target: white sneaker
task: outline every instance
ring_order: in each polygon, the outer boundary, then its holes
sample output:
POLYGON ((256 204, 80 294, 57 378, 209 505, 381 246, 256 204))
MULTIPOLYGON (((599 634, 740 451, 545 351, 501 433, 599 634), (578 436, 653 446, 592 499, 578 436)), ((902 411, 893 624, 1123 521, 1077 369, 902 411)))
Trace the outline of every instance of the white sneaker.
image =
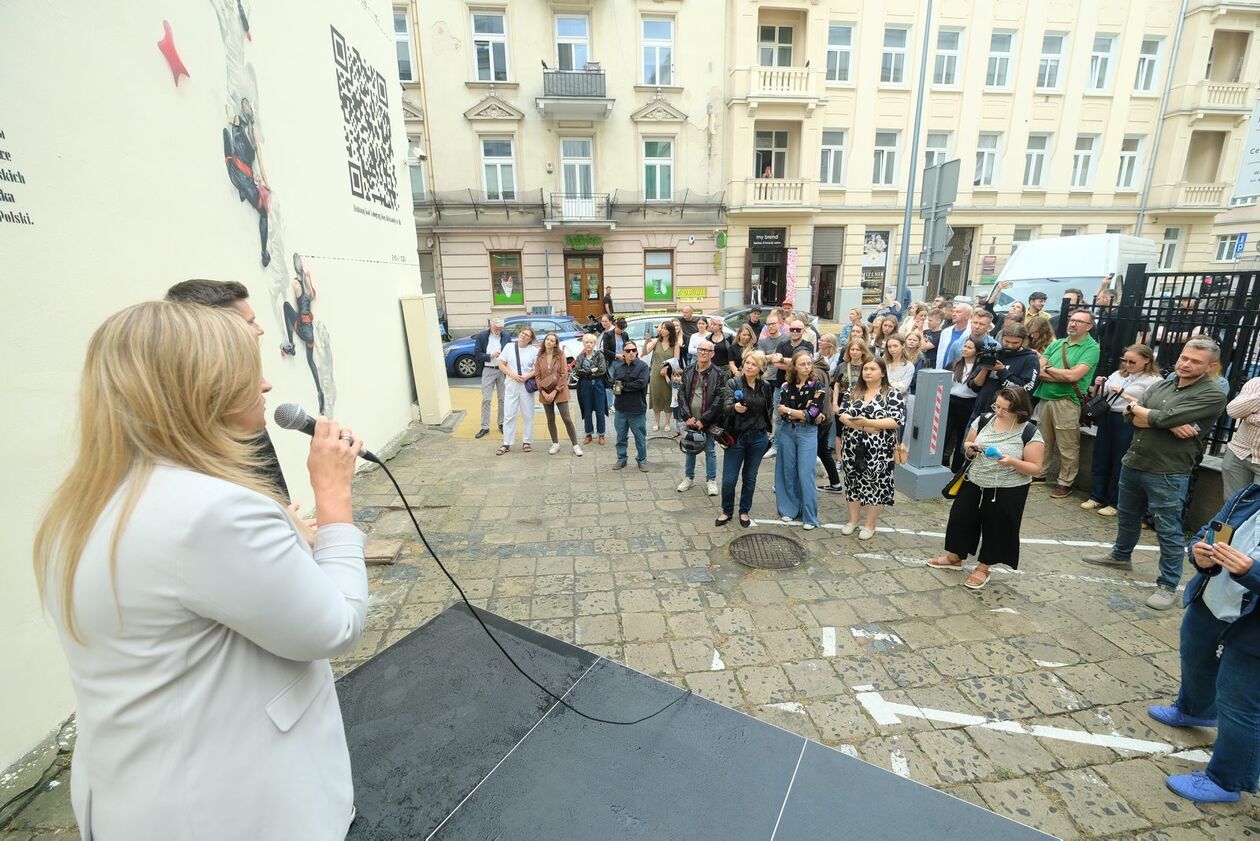
POLYGON ((707 492, 709 496, 717 496, 719 492, 717 484, 715 480, 708 480, 707 483, 707 492))
POLYGON ((784 522, 792 522, 793 518, 785 515, 781 517, 781 521, 784 522))
POLYGON ((853 534, 857 527, 853 524, 845 523, 840 527, 840 531, 843 535, 847 536, 853 534))
POLYGON ((549 454, 552 455, 557 454, 561 448, 559 443, 554 443, 549 449, 549 454))
POLYGON ((807 523, 803 525, 803 529, 806 530, 812 530, 816 528, 816 526, 812 524, 807 523))
POLYGON ((572 449, 574 454, 579 457, 583 456, 584 453, 580 445, 574 444, 572 449))
POLYGON ((862 527, 858 533, 858 539, 864 541, 871 539, 875 534, 875 530, 862 527))
POLYGON ((695 484, 692 478, 684 478, 677 487, 677 492, 684 492, 690 489, 695 484))

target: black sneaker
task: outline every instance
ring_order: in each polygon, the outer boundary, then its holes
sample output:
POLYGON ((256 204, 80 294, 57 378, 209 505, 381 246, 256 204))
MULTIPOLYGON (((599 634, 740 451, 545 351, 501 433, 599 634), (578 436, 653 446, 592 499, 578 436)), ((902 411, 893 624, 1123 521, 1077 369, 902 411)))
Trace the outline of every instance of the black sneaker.
POLYGON ((833 484, 822 484, 817 486, 818 490, 829 493, 838 494, 843 493, 843 486, 839 484, 831 485, 833 484))
POLYGON ((477 439, 480 439, 486 436, 489 432, 489 428, 482 428, 473 436, 477 439))

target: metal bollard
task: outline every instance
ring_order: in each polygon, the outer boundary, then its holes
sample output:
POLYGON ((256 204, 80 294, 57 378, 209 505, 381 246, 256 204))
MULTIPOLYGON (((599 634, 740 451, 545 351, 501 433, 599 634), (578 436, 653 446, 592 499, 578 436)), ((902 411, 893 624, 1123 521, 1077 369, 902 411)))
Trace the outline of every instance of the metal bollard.
POLYGON ((949 403, 950 389, 953 383, 952 373, 945 370, 924 368, 918 372, 913 416, 907 419, 911 427, 908 464, 896 466, 894 473, 896 490, 918 501, 937 496, 953 475, 951 470, 941 465, 949 403))

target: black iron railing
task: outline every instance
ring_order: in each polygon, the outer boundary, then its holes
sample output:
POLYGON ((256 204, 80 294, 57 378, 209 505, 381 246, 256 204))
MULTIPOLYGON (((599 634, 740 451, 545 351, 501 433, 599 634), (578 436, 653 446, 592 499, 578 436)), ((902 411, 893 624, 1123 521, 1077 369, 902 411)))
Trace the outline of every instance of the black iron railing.
POLYGON ((578 70, 574 71, 556 70, 545 70, 543 74, 544 97, 606 98, 606 84, 604 70, 578 70))
POLYGON ((550 193, 549 218, 558 221, 600 221, 609 219, 609 195, 605 193, 572 194, 568 193, 550 193))

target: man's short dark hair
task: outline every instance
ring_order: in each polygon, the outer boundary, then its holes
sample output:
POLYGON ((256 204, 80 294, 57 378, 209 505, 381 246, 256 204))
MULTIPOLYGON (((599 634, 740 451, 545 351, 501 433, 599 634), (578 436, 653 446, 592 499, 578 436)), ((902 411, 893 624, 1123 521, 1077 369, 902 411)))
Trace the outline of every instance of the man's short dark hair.
POLYGON ((750 315, 755 314, 759 315, 762 313, 762 309, 759 307, 753 306, 750 311, 750 315))
POLYGON ((170 302, 190 303, 219 308, 230 308, 239 300, 249 299, 248 289, 242 284, 235 281, 220 281, 205 279, 191 279, 176 284, 169 289, 164 299, 170 302))
POLYGON ((1048 296, 1045 292, 1039 291, 1035 291, 1031 294, 1030 294, 1028 299, 1029 301, 1038 300, 1047 300, 1048 296))
POLYGON ((618 317, 614 323, 617 328, 624 330, 627 326, 627 320, 623 317, 618 317))
POLYGON ((1005 323, 1000 333, 1000 337, 1005 337, 1010 336, 1019 338, 1026 341, 1028 334, 1027 328, 1024 324, 1016 322, 1005 323))
POLYGON ((1084 294, 1082 290, 1075 288, 1069 288, 1064 291, 1064 297, 1067 297, 1069 295, 1074 294, 1083 301, 1084 297, 1084 294))

